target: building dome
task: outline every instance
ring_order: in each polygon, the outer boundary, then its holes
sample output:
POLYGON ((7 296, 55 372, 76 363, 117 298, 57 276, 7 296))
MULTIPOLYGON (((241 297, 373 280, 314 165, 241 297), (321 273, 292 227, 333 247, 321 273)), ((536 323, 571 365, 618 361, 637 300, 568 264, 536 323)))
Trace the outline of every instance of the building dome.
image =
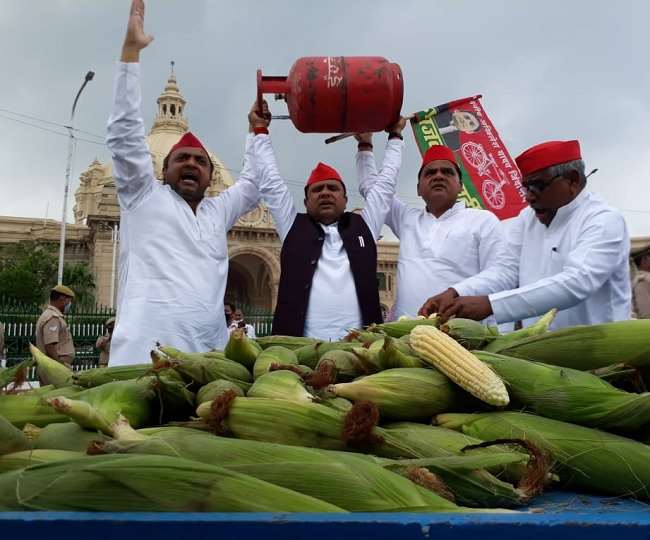
MULTIPOLYGON (((162 168, 164 159, 173 145, 188 131, 189 125, 184 113, 186 102, 178 87, 172 64, 172 70, 163 91, 157 100, 158 110, 149 134, 146 139, 152 158, 155 176, 162 181, 162 168)), ((119 216, 119 207, 117 201, 115 184, 113 179, 111 162, 104 164, 95 159, 87 169, 80 175, 80 185, 75 193, 74 215, 76 223, 83 223, 89 215, 102 215, 119 216)), ((214 168, 211 183, 206 192, 206 196, 214 196, 233 184, 233 178, 222 162, 214 153, 207 149, 214 168)))

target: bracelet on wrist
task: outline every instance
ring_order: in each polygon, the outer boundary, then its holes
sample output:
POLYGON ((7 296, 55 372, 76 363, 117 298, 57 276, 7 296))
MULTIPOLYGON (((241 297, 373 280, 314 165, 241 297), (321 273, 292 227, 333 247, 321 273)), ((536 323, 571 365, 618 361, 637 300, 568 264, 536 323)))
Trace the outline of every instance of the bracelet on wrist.
POLYGON ((268 134, 269 132, 267 127, 263 126, 258 126, 253 128, 253 132, 255 135, 262 134, 268 134))
POLYGON ((398 139, 403 140, 403 137, 401 133, 395 132, 389 132, 388 137, 389 140, 394 139, 398 139))
POLYGON ((359 142, 358 145, 358 151, 370 151, 373 149, 373 145, 371 143, 367 142, 359 142))

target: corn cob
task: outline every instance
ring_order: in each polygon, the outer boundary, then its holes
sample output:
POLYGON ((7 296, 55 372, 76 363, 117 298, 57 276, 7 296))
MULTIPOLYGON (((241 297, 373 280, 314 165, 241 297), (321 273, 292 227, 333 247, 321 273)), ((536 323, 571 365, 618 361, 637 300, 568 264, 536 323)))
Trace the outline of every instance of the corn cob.
POLYGON ((362 344, 362 345, 366 346, 379 339, 382 339, 382 334, 376 332, 372 332, 363 330, 352 329, 348 333, 343 339, 343 341, 350 342, 357 342, 362 344))
POLYGON ((256 358, 262 352, 262 347, 255 341, 247 337, 243 329, 238 329, 231 332, 229 339, 224 350, 226 358, 238 362, 243 365, 249 370, 253 368, 256 358))
POLYGON ((316 367, 316 371, 321 370, 323 365, 328 364, 334 367, 337 381, 349 381, 357 377, 364 375, 368 373, 368 367, 364 361, 354 353, 342 350, 331 350, 322 355, 316 367))
POLYGON ((439 427, 410 423, 389 424, 384 430, 390 441, 398 441, 399 447, 392 443, 382 445, 378 450, 378 455, 389 457, 434 458, 433 460, 416 460, 441 477, 455 495, 458 504, 471 507, 515 507, 526 503, 535 493, 538 486, 525 489, 515 488, 512 484, 496 477, 495 474, 507 473, 514 479, 520 479, 525 470, 524 466, 528 461, 528 455, 502 447, 493 447, 474 450, 467 453, 477 459, 472 470, 460 469, 444 463, 446 459, 462 456, 463 448, 483 441, 439 427), (494 458, 499 458, 495 463, 494 458), (492 472, 485 469, 490 468, 492 472))
POLYGON ((0 416, 0 455, 6 454, 23 450, 30 448, 30 442, 26 435, 2 416, 0 416))
POLYGON ((16 452, 0 456, 0 474, 25 468, 36 464, 47 463, 85 457, 85 453, 66 450, 40 449, 30 449, 16 452))
POLYGON ((300 376, 290 371, 284 370, 266 372, 256 379, 246 395, 251 398, 263 398, 289 400, 298 403, 313 403, 317 398, 306 389, 300 376))
POLYGON ((639 319, 600 324, 596 325, 565 328, 521 340, 500 351, 501 354, 549 364, 583 370, 592 370, 620 363, 635 367, 650 366, 650 319, 639 319))
POLYGON ((512 412, 478 414, 441 414, 435 419, 441 426, 459 430, 469 435, 485 440, 508 438, 517 438, 529 441, 548 453, 555 460, 561 481, 569 488, 618 496, 628 496, 641 499, 650 499, 650 447, 639 442, 597 430, 528 414, 512 412))
POLYGON ((320 404, 326 406, 343 413, 346 413, 350 411, 353 405, 352 402, 344 398, 338 397, 329 397, 327 398, 323 398, 320 404))
POLYGON ((315 368, 317 364, 319 359, 318 348, 322 342, 316 342, 294 349, 297 360, 300 365, 305 365, 313 369, 315 368))
POLYGON ((340 508, 320 500, 229 470, 176 457, 149 455, 138 456, 120 455, 93 456, 38 465, 0 475, 0 509, 7 510, 116 511, 232 511, 287 512, 343 512, 340 508))
POLYGON ((42 428, 37 427, 29 424, 24 427, 23 431, 29 439, 34 449, 63 450, 78 452, 84 452, 92 442, 107 440, 106 436, 96 431, 86 430, 74 422, 59 423, 51 424, 42 428))
POLYGON ((454 340, 433 326, 421 326, 414 328, 411 334, 411 345, 421 359, 437 368, 457 384, 479 399, 494 406, 506 406, 509 401, 508 393, 502 381, 492 370, 454 340))
POLYGON ((483 350, 491 352, 499 352, 520 340, 534 336, 541 335, 547 332, 557 313, 557 309, 552 309, 543 316, 538 319, 535 323, 519 330, 496 336, 483 347, 483 350))
MULTIPOLYGON (((344 450, 349 448, 343 436, 345 419, 345 415, 335 409, 314 403, 310 404, 296 403, 291 401, 262 398, 237 397, 233 400, 227 416, 223 421, 224 428, 238 438, 243 439, 336 450, 344 450)), ((197 410, 197 416, 209 422, 214 422, 213 403, 202 403, 197 410)), ((374 427, 371 434, 379 440, 382 436, 382 428, 374 427)))
POLYGON ((60 388, 71 384, 73 374, 71 369, 44 354, 36 347, 30 343, 30 351, 37 366, 39 377, 45 384, 53 384, 55 387, 60 388))
POLYGON ((353 401, 366 400, 372 401, 378 407, 382 417, 393 419, 408 420, 425 420, 442 411, 451 410, 461 402, 463 393, 452 384, 447 377, 436 370, 425 368, 397 368, 387 370, 360 378, 352 382, 333 385, 330 389, 338 396, 346 398, 353 401))
POLYGON ((456 511, 456 507, 432 493, 391 472, 376 464, 374 459, 366 456, 259 442, 202 435, 187 429, 163 429, 147 439, 130 443, 111 441, 103 445, 104 451, 177 456, 203 463, 217 465, 233 470, 324 500, 349 511, 397 511, 404 508, 428 507, 432 511, 456 511))
MULTIPOLYGON (((92 369, 73 374, 73 383, 79 386, 88 388, 102 385, 108 382, 135 379, 143 376, 151 372, 153 367, 151 363, 147 364, 142 364, 118 366, 92 369)), ((168 370, 168 375, 174 371, 168 370)))
POLYGON ((23 394, 16 394, 0 395, 0 414, 15 426, 22 429, 25 424, 30 423, 39 426, 45 426, 52 423, 61 422, 68 422, 70 418, 55 411, 49 406, 45 400, 47 397, 60 396, 70 397, 75 396, 80 393, 81 389, 72 387, 58 389, 50 388, 45 392, 27 392, 23 394))
POLYGON ((650 393, 636 394, 620 390, 590 373, 567 368, 562 368, 481 351, 476 351, 476 356, 490 366, 508 385, 511 397, 516 404, 545 417, 607 430, 636 431, 650 424, 650 393))
POLYGON ((226 380, 219 379, 211 382, 200 388, 196 395, 196 399, 197 405, 207 401, 211 401, 217 397, 230 390, 234 391, 236 395, 241 396, 245 395, 241 387, 234 383, 226 380))
POLYGON ((399 338, 407 334, 410 334, 413 329, 418 326, 438 326, 439 322, 437 317, 433 317, 429 318, 404 318, 397 321, 372 325, 367 329, 370 331, 382 333, 395 338, 399 338))
POLYGON ((467 349, 472 350, 481 348, 495 338, 494 333, 485 325, 475 320, 460 318, 452 318, 440 326, 440 330, 454 339, 467 349))
POLYGON ((268 372, 273 364, 288 365, 298 365, 298 361, 295 354, 292 350, 279 346, 270 346, 263 350, 256 359, 253 369, 253 375, 255 379, 268 372))
POLYGON ((317 340, 307 337, 301 337, 277 335, 269 335, 271 336, 258 337, 255 341, 264 349, 273 346, 281 346, 291 350, 295 350, 301 347, 314 344, 317 340))
POLYGON ((158 356, 157 363, 163 366, 171 358, 171 366, 189 382, 202 386, 214 380, 225 379, 240 385, 243 389, 247 389, 252 378, 250 372, 242 365, 224 357, 210 356, 206 353, 198 354, 179 353, 171 350, 167 347, 161 347, 160 352, 164 354, 158 356))
POLYGON ((383 346, 379 353, 379 365, 389 368, 400 368, 425 367, 425 365, 417 356, 411 348, 409 344, 387 336, 383 341, 383 346))

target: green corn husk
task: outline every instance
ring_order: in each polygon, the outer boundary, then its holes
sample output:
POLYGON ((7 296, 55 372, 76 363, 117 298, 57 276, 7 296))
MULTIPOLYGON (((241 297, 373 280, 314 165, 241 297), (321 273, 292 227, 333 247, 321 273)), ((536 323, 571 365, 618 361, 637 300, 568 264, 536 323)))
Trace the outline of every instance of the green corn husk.
POLYGON ((533 324, 521 329, 504 334, 498 335, 484 346, 483 350, 496 353, 505 349, 520 340, 535 336, 544 334, 547 332, 557 313, 557 309, 552 309, 541 317, 533 324))
POLYGON ((369 345, 376 340, 383 339, 383 335, 379 333, 356 329, 352 329, 343 339, 343 341, 350 342, 356 342, 361 344, 365 346, 369 345))
POLYGON ((155 377, 148 377, 136 380, 118 381, 107 383, 101 386, 88 389, 80 393, 73 399, 57 396, 47 398, 47 402, 58 412, 68 416, 82 427, 93 430, 98 430, 110 436, 112 432, 110 425, 117 419, 120 414, 124 415, 134 427, 144 426, 155 421, 157 400, 156 393, 156 385, 157 381, 155 377))
POLYGON ((457 507, 453 504, 374 463, 373 459, 365 456, 275 444, 194 434, 193 430, 174 428, 170 430, 160 430, 158 434, 142 441, 129 442, 111 441, 102 446, 106 452, 117 452, 179 456, 202 463, 219 465, 326 501, 349 511, 396 511, 406 508, 428 507, 432 511, 456 511, 457 507))
POLYGON ((42 428, 28 424, 23 428, 23 431, 29 439, 34 449, 61 450, 80 452, 85 452, 89 445, 96 441, 103 441, 108 440, 106 436, 96 431, 86 430, 73 421, 51 424, 42 428))
POLYGON ((565 328, 521 340, 499 351, 502 354, 553 365, 583 370, 592 370, 620 363, 635 367, 650 366, 650 319, 639 319, 585 326, 565 328))
MULTIPOLYGON (((237 397, 232 402, 228 414, 223 422, 225 429, 236 437, 242 439, 334 450, 345 450, 350 448, 343 439, 344 420, 345 415, 341 412, 329 407, 314 403, 308 404, 284 400, 263 398, 237 397)), ((214 421, 213 403, 202 403, 197 410, 197 416, 210 423, 214 421)), ((376 426, 371 432, 378 437, 382 437, 382 429, 376 426)))
POLYGON ((317 342, 315 338, 278 335, 270 335, 268 336, 258 337, 254 340, 264 349, 274 346, 281 346, 291 350, 295 350, 302 347, 311 345, 317 342))
POLYGON ((371 343, 368 347, 355 347, 351 350, 365 365, 369 373, 381 371, 389 367, 384 363, 386 358, 384 350, 385 342, 384 338, 371 343))
POLYGON ((243 365, 250 370, 253 368, 256 358, 262 352, 262 347, 255 341, 247 337, 243 329, 238 329, 231 332, 229 339, 224 350, 225 356, 229 359, 237 362, 243 365))
POLYGON ((380 357, 379 364, 388 369, 393 368, 418 368, 426 366, 412 350, 409 344, 390 337, 386 337, 383 342, 383 346, 380 352, 380 357))
POLYGON ((380 448, 379 455, 393 458, 400 457, 423 458, 443 458, 437 462, 429 462, 425 466, 440 477, 455 495, 458 503, 470 507, 515 507, 526 503, 536 492, 537 486, 520 489, 505 481, 498 478, 495 474, 503 474, 509 479, 520 480, 525 472, 525 465, 529 459, 527 455, 504 447, 491 447, 472 450, 465 454, 461 451, 467 446, 481 443, 482 441, 450 430, 434 426, 410 423, 389 424, 385 429, 393 439, 399 441, 400 447, 397 451, 385 446, 380 448), (444 459, 466 455, 476 457, 481 464, 468 471, 444 464, 444 459), (498 459, 497 463, 492 462, 493 457, 498 459))
POLYGON ((68 367, 44 354, 36 347, 30 343, 30 350, 32 357, 36 363, 39 377, 44 384, 51 384, 58 388, 69 386, 72 382, 73 371, 68 367))
POLYGON ((352 352, 341 350, 330 350, 321 356, 316 367, 316 372, 323 368, 324 365, 328 364, 334 368, 337 381, 349 381, 368 373, 369 367, 360 357, 352 352))
POLYGON ((78 395, 82 389, 75 387, 67 387, 62 389, 50 388, 46 391, 33 391, 17 394, 0 395, 0 415, 4 416, 7 420, 15 426, 21 429, 28 423, 38 426, 45 426, 51 423, 64 422, 68 422, 69 418, 53 410, 47 403, 45 399, 49 397, 58 396, 72 397, 78 395))
POLYGON ((487 364, 508 384, 509 394, 516 404, 545 417, 577 424, 609 430, 635 431, 650 425, 650 393, 635 394, 619 390, 593 374, 568 368, 562 368, 476 350, 475 355, 487 364))
POLYGON ((306 389, 300 376, 290 371, 284 370, 266 372, 256 379, 246 395, 251 398, 263 398, 287 400, 298 403, 312 403, 318 399, 306 389))
POLYGON ((298 360, 295 353, 291 350, 280 346, 270 346, 263 350, 256 359, 253 369, 253 376, 255 380, 262 375, 270 371, 272 364, 287 365, 298 365, 298 360))
MULTIPOLYGON (((160 351, 166 356, 171 358, 171 366, 189 382, 202 386, 214 380, 221 379, 230 380, 247 391, 252 380, 251 374, 247 368, 237 362, 218 356, 206 356, 213 353, 180 353, 168 347, 161 347, 160 351)), ((157 359, 162 366, 166 360, 157 359)))
POLYGON ((352 352, 355 348, 360 347, 360 343, 343 341, 335 342, 321 342, 319 341, 307 346, 295 350, 299 365, 300 364, 315 369, 320 359, 327 353, 331 351, 345 351, 352 352))
POLYGON ((329 407, 340 412, 345 413, 349 412, 353 408, 353 403, 345 398, 337 397, 330 397, 322 399, 320 403, 325 406, 329 407))
POLYGON ((27 378, 27 370, 34 365, 34 359, 28 359, 8 368, 0 368, 0 392, 4 388, 21 382, 27 378))
POLYGON ((440 330, 447 334, 458 342, 464 347, 471 350, 482 348, 486 343, 491 342, 495 337, 491 329, 480 322, 469 319, 459 318, 452 318, 440 326, 440 330))
POLYGON ((395 338, 399 338, 410 333, 412 329, 419 325, 439 326, 439 321, 437 317, 432 318, 406 318, 391 322, 372 325, 367 329, 370 331, 379 332, 395 338))
POLYGON ((221 467, 206 465, 176 457, 153 455, 136 456, 124 455, 107 455, 68 460, 37 465, 0 475, 0 510, 108 511, 173 511, 234 512, 238 511, 279 512, 343 512, 340 508, 325 502, 221 467))
POLYGON ((230 390, 232 390, 238 396, 242 397, 245 395, 241 387, 234 383, 226 380, 215 380, 201 387, 196 394, 196 403, 200 404, 204 402, 210 401, 230 390))
POLYGON ((66 450, 42 449, 34 449, 32 450, 25 450, 0 456, 0 474, 21 469, 43 463, 47 463, 72 459, 79 459, 86 456, 85 453, 66 450))
POLYGON ((0 414, 0 455, 6 454, 28 449, 31 447, 30 441, 26 435, 0 414))
POLYGON ((398 420, 426 420, 440 412, 452 410, 461 404, 464 394, 447 377, 435 369, 421 368, 394 368, 357 379, 353 382, 336 384, 330 387, 336 396, 347 398, 353 401, 366 400, 373 402, 378 408, 383 418, 398 420))
MULTIPOLYGON (((100 368, 96 368, 80 372, 73 374, 73 380, 74 384, 87 388, 98 386, 109 382, 136 379, 151 373, 153 367, 150 362, 149 364, 144 364, 128 365, 100 368)), ((168 371, 173 373, 172 369, 168 371)))
POLYGON ((597 430, 523 413, 506 412, 502 413, 467 414, 441 414, 436 419, 439 424, 487 441, 504 438, 524 439, 531 442, 551 456, 556 461, 556 469, 562 483, 568 488, 617 496, 628 496, 641 499, 650 499, 650 447, 636 441, 597 430))

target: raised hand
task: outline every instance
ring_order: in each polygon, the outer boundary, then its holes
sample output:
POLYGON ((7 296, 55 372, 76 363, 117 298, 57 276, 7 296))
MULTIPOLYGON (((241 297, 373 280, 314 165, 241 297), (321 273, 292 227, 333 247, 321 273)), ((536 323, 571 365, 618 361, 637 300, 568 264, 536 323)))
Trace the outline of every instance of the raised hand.
POLYGON ((258 105, 257 101, 254 102, 248 114, 249 126, 249 132, 253 132, 254 128, 267 128, 270 124, 271 120, 271 116, 268 105, 267 101, 263 99, 263 110, 261 114, 258 109, 258 105))
POLYGON ((151 35, 146 34, 144 30, 144 24, 145 6, 143 0, 133 0, 130 11, 125 39, 123 45, 121 59, 122 62, 139 62, 139 52, 150 44, 154 37, 151 35))

